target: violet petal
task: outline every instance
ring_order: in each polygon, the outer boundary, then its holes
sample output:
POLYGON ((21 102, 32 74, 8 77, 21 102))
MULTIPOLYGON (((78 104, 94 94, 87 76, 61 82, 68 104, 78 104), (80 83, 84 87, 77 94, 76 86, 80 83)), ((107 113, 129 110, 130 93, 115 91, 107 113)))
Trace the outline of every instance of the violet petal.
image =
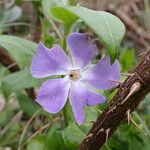
POLYGON ((91 59, 96 55, 97 51, 97 50, 96 46, 92 44, 89 40, 88 35, 79 33, 77 33, 74 32, 70 34, 67 38, 67 43, 70 50, 71 54, 72 55, 75 66, 80 68, 82 69, 88 65, 89 64, 90 64, 91 59))
POLYGON ((97 104, 102 103, 105 101, 105 97, 102 96, 94 92, 93 92, 86 87, 82 82, 78 82, 80 83, 72 84, 71 86, 70 93, 69 97, 73 112, 76 120, 79 125, 81 125, 84 121, 85 116, 84 115, 84 107, 86 104, 92 106, 97 104))
POLYGON ((41 86, 38 93, 36 101, 37 102, 43 107, 43 109, 50 113, 56 113, 61 110, 64 106, 67 100, 68 94, 69 89, 71 84, 69 84, 71 83, 65 80, 67 79, 63 78, 58 78, 60 79, 53 79, 45 81, 41 86))
POLYGON ((118 60, 114 60, 116 61, 111 65, 110 63, 110 59, 109 56, 104 57, 106 58, 101 59, 98 63, 98 64, 95 65, 91 68, 85 72, 84 71, 84 76, 82 77, 84 77, 83 81, 88 84, 89 84, 94 87, 98 89, 105 90, 110 89, 118 85, 117 81, 119 81, 120 77, 120 68, 118 60))
POLYGON ((70 62, 67 56, 64 51, 63 51, 59 45, 54 45, 54 47, 50 49, 46 48, 42 43, 39 43, 36 53, 33 58, 32 61, 31 68, 30 66, 31 73, 34 77, 39 78, 47 77, 53 75, 58 75, 65 74, 70 66, 70 62))

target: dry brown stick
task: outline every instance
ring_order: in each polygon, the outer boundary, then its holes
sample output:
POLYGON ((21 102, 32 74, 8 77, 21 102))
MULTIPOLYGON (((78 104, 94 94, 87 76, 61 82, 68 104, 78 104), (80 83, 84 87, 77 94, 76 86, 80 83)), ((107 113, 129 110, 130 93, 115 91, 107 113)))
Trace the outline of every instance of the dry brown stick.
POLYGON ((118 8, 113 5, 108 5, 107 10, 108 11, 114 14, 120 18, 124 23, 124 24, 137 34, 138 36, 145 39, 149 41, 150 39, 150 34, 139 25, 137 23, 133 18, 133 14, 136 15, 137 15, 137 12, 139 15, 139 11, 137 5, 131 0, 127 1, 129 2, 124 1, 126 2, 124 3, 118 7, 118 8))
POLYGON ((86 137, 81 143, 79 150, 99 150, 104 144, 107 140, 112 135, 125 119, 127 119, 127 112, 131 112, 135 110, 138 106, 139 104, 150 91, 150 51, 148 51, 144 57, 142 59, 140 63, 134 70, 132 75, 128 77, 125 81, 120 87, 117 93, 113 98, 109 105, 108 106, 99 117, 95 123, 93 125, 86 137))
POLYGON ((126 32, 126 34, 129 38, 133 39, 136 43, 141 45, 143 49, 145 49, 149 50, 150 44, 150 42, 149 42, 143 38, 140 38, 136 36, 134 32, 131 32, 130 30, 126 32))
POLYGON ((126 22, 127 25, 131 27, 131 29, 137 33, 138 35, 147 39, 150 39, 150 37, 149 33, 148 33, 141 28, 138 24, 125 13, 121 10, 117 9, 119 10, 116 11, 122 20, 126 22))
POLYGON ((126 12, 121 9, 117 9, 115 12, 117 16, 119 16, 120 19, 128 26, 136 33, 141 37, 146 38, 144 39, 150 40, 150 34, 147 32, 134 21, 126 12))

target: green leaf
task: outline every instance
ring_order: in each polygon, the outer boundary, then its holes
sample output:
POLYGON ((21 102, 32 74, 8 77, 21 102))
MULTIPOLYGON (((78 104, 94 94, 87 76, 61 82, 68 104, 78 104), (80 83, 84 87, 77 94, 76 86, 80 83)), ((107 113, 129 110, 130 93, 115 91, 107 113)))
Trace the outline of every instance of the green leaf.
POLYGON ((97 118, 100 113, 98 110, 99 109, 95 106, 96 107, 92 107, 86 106, 85 109, 85 123, 84 123, 80 126, 80 130, 81 129, 83 133, 87 134, 87 133, 92 126, 92 122, 95 121, 96 121, 97 118))
POLYGON ((2 128, 8 125, 8 124, 11 119, 11 117, 12 119, 15 114, 15 111, 13 111, 17 109, 16 108, 4 107, 4 108, 0 113, 0 125, 2 128))
POLYGON ((36 113, 39 109, 40 107, 34 102, 35 101, 31 99, 27 96, 26 95, 19 92, 17 92, 16 95, 17 95, 17 99, 22 110, 30 116, 31 116, 36 113))
POLYGON ((56 7, 52 8, 52 13, 56 18, 64 23, 65 27, 65 28, 69 28, 78 18, 78 16, 77 16, 73 13, 66 9, 59 7, 56 7))
POLYGON ((85 117, 86 115, 85 120, 86 118, 86 123, 91 123, 91 122, 96 120, 100 112, 98 112, 98 108, 96 106, 94 107, 95 106, 91 107, 87 106, 86 108, 85 106, 85 117))
POLYGON ((63 139, 67 149, 70 150, 76 150, 78 147, 81 141, 84 137, 85 135, 78 127, 78 126, 74 124, 70 124, 66 129, 64 129, 63 133, 62 131, 63 139))
POLYGON ((13 123, 12 125, 9 121, 8 124, 5 126, 9 127, 3 135, 0 135, 0 146, 2 146, 2 147, 6 145, 8 145, 9 142, 9 146, 13 149, 17 149, 15 142, 16 144, 18 139, 19 138, 16 138, 21 131, 22 128, 20 123, 18 122, 13 122, 13 123))
POLYGON ((46 144, 46 150, 63 150, 61 149, 68 150, 76 150, 79 145, 81 141, 84 137, 85 136, 83 132, 77 127, 78 126, 74 124, 70 124, 68 127, 62 130, 59 129, 55 127, 51 128, 49 134, 48 132, 48 136, 46 144))
POLYGON ((8 75, 10 73, 7 67, 2 64, 0 64, 0 84, 1 84, 3 77, 4 76, 8 75))
POLYGON ((5 96, 7 97, 13 92, 24 89, 25 88, 35 87, 40 85, 40 80, 38 79, 33 78, 31 75, 29 70, 22 70, 24 71, 19 71, 15 73, 13 73, 9 75, 5 76, 2 82, 2 88, 5 96))
POLYGON ((0 46, 1 46, 6 49, 11 56, 16 62, 20 67, 29 67, 31 63, 32 57, 36 49, 37 46, 38 45, 30 41, 20 38, 13 36, 5 35, 1 35, 0 38, 0 46))
POLYGON ((44 135, 39 135, 35 137, 31 140, 29 142, 27 146, 27 149, 25 150, 45 150, 45 142, 47 137, 44 135))
POLYGON ((46 142, 46 146, 45 150, 63 150, 61 149, 67 150, 64 143, 62 136, 62 134, 61 130, 60 130, 57 128, 53 126, 50 130, 48 134, 48 136, 46 142))
POLYGON ((22 10, 19 6, 15 6, 5 11, 4 16, 4 20, 2 21, 7 22, 12 22, 18 19, 22 14, 22 10))
POLYGON ((124 48, 121 50, 121 53, 119 57, 120 63, 121 61, 122 71, 129 71, 127 70, 131 69, 132 65, 133 66, 135 59, 134 61, 135 57, 134 49, 130 49, 124 48))
POLYGON ((77 7, 71 6, 65 6, 67 7, 62 6, 60 7, 55 7, 51 8, 51 11, 54 16, 67 24, 69 23, 73 23, 75 21, 80 18, 81 19, 96 33, 105 46, 108 52, 108 54, 109 52, 114 60, 115 54, 125 33, 125 27, 121 20, 119 19, 115 16, 107 12, 101 11, 97 11, 91 10, 81 6, 75 6, 77 7), (69 20, 68 18, 69 15, 69 20))
POLYGON ((52 16, 50 10, 52 7, 59 6, 64 6, 68 4, 68 0, 42 0, 42 6, 45 16, 49 19, 50 19, 54 16, 52 16))
POLYGON ((55 40, 52 36, 46 35, 44 35, 43 38, 43 42, 46 47, 50 48, 54 45, 55 41, 55 40))

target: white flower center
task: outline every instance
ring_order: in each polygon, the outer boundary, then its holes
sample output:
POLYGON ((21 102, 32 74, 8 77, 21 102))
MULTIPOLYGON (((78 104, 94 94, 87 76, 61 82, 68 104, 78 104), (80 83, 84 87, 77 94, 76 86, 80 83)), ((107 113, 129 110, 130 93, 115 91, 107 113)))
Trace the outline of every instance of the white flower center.
POLYGON ((68 75, 70 80, 74 81, 78 81, 82 76, 81 77, 80 69, 72 69, 74 70, 69 70, 69 74, 68 75))

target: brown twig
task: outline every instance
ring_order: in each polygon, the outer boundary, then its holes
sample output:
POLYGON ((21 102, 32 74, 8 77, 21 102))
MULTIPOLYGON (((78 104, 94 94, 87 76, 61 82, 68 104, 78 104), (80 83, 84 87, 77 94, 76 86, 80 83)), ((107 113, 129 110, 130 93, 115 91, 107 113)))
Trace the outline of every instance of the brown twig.
POLYGON ((130 27, 133 31, 139 35, 139 36, 144 38, 150 40, 150 34, 148 33, 142 28, 128 15, 123 11, 121 10, 123 9, 117 9, 117 11, 116 12, 119 17, 124 21, 126 25, 130 27))
MULTIPOLYGON (((48 128, 50 125, 50 123, 47 123, 47 124, 43 126, 39 129, 33 134, 29 137, 25 143, 29 141, 33 138, 44 130, 48 128)), ((24 144, 23 143, 23 145, 24 145, 24 144)))
MULTIPOLYGON (((128 30, 126 35, 128 36, 125 36, 129 38, 138 45, 144 46, 144 48, 148 49, 150 46, 150 35, 142 26, 138 24, 136 20, 138 19, 141 14, 141 9, 138 4, 134 1, 132 0, 128 0, 128 2, 124 1, 119 7, 117 7, 112 4, 108 4, 106 10, 114 14, 120 18, 124 23, 126 26, 128 30)), ((140 6, 143 5, 142 3, 140 6)), ((142 10, 144 9, 143 7, 142 10)))
POLYGON ((79 150, 99 150, 104 144, 108 139, 112 135, 125 119, 129 118, 127 111, 130 110, 130 113, 133 112, 144 98, 150 91, 150 51, 148 51, 145 55, 141 61, 141 63, 133 70, 134 74, 133 76, 129 76, 125 81, 120 87, 117 93, 113 98, 109 105, 108 106, 99 117, 95 123, 93 125, 86 137, 81 143, 79 150), (87 139, 88 136, 88 141, 87 139))

